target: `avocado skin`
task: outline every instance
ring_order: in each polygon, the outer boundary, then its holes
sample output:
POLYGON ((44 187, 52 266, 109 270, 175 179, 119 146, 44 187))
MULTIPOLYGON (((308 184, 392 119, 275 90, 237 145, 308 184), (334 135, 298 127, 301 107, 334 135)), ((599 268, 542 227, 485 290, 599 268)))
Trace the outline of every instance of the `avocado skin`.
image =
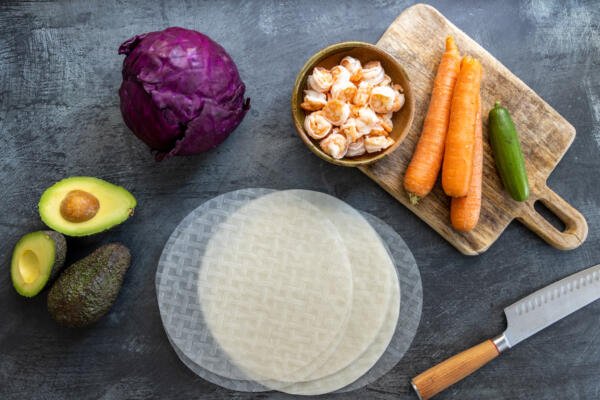
POLYGON ((48 309, 51 315, 59 324, 69 327, 82 327, 87 326, 95 322, 108 312, 116 299, 122 284, 126 272, 130 265, 131 259, 129 250, 119 242, 102 246, 86 257, 76 262, 70 266, 60 275, 51 288, 48 295, 48 309))
POLYGON ((67 245, 65 237, 61 234, 55 231, 50 230, 42 231, 51 238, 54 243, 55 251, 55 259, 48 282, 51 282, 57 277, 63 266, 65 261, 67 249, 67 245))

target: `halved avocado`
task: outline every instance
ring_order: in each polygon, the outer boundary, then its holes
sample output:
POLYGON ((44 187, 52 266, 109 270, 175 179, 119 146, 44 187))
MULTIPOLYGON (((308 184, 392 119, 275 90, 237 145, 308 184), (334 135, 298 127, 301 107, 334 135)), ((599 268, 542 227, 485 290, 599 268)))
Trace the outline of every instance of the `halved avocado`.
POLYGON ((11 276, 13 285, 18 293, 26 297, 32 297, 38 294, 46 285, 50 281, 56 276, 64 264, 66 253, 66 240, 62 234, 52 231, 36 231, 23 236, 18 242, 14 248, 11 265, 11 276))
POLYGON ((131 216, 137 203, 133 195, 124 188, 94 177, 81 177, 77 176, 64 179, 56 183, 47 189, 41 197, 38 206, 42 221, 51 228, 68 236, 78 237, 91 235, 102 232, 122 223, 131 216))

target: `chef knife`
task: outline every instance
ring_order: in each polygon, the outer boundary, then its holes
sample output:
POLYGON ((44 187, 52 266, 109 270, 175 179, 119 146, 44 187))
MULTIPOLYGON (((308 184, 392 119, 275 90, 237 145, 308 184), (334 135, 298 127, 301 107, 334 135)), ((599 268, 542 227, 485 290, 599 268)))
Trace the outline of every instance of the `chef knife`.
POLYGON ((533 293, 504 309, 507 322, 507 329, 500 335, 492 339, 487 340, 440 363, 413 378, 411 382, 413 387, 420 399, 426 400, 471 374, 507 350, 557 321, 600 298, 600 264, 569 276, 533 293))

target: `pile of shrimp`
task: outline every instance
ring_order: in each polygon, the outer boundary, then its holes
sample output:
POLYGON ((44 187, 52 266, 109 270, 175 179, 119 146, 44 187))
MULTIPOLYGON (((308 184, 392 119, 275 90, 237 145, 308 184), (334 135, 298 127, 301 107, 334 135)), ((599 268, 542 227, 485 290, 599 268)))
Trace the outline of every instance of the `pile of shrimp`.
POLYGON ((370 61, 363 66, 358 59, 346 55, 339 64, 330 70, 316 66, 307 80, 308 89, 304 91, 304 99, 301 107, 308 113, 304 122, 305 131, 309 136, 318 141, 322 150, 333 158, 356 157, 364 154, 382 151, 392 145, 394 141, 389 135, 393 128, 392 115, 403 107, 405 100, 402 87, 392 82, 379 61, 370 61))

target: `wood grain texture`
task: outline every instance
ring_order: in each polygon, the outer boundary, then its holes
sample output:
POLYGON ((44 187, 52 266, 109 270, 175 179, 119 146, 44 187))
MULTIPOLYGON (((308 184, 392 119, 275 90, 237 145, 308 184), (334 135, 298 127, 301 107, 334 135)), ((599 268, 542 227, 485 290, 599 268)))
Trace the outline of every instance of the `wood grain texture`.
POLYGON ((361 170, 434 229, 460 251, 468 255, 477 255, 487 250, 500 235, 512 220, 516 218, 554 247, 564 250, 576 248, 587 238, 587 225, 585 219, 579 212, 546 186, 546 180, 574 140, 575 128, 502 64, 431 6, 417 4, 405 10, 389 27, 377 44, 398 58, 403 65, 411 81, 416 100, 416 110, 413 125, 406 139, 396 151, 384 159, 361 170), (482 207, 479 223, 475 229, 467 233, 461 233, 452 229, 449 220, 449 199, 438 184, 431 193, 417 205, 411 205, 402 184, 403 177, 419 137, 428 104, 436 70, 444 48, 444 37, 453 34, 462 55, 472 55, 481 61, 484 73, 481 89, 484 130, 484 149, 482 199, 482 207), (528 201, 520 203, 515 201, 504 191, 499 177, 496 172, 487 134, 487 113, 497 99, 510 110, 520 136, 532 193, 528 201), (567 229, 559 232, 535 210, 534 205, 539 199, 565 223, 567 229))
POLYGON ((497 357, 499 353, 492 340, 487 340, 479 344, 449 358, 418 375, 411 381, 414 389, 418 393, 422 400, 427 400, 444 390, 455 383, 463 379, 497 357))

